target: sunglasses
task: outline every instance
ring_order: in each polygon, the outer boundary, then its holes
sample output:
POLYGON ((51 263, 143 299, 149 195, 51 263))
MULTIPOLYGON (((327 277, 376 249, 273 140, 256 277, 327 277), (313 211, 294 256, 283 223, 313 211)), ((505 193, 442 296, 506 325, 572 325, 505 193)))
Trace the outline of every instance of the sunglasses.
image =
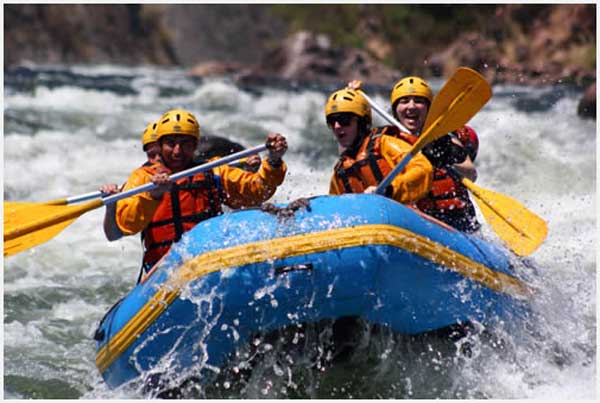
POLYGON ((333 127, 336 121, 342 126, 348 126, 352 121, 352 117, 353 119, 354 115, 349 113, 341 113, 339 114, 334 114, 327 116, 326 120, 328 125, 328 126, 333 127))

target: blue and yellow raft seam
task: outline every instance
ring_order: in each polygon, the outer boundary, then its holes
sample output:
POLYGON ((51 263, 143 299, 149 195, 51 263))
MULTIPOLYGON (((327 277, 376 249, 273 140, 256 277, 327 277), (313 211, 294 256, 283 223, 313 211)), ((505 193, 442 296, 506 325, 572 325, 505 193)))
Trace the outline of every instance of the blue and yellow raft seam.
POLYGON ((530 292, 527 286, 519 280, 507 274, 495 271, 432 240, 396 226, 381 224, 367 224, 358 226, 327 230, 255 242, 203 253, 184 263, 173 274, 127 324, 108 341, 97 353, 96 364, 100 372, 104 372, 156 319, 177 297, 184 286, 202 276, 220 270, 271 260, 374 244, 392 246, 410 252, 434 263, 448 268, 492 290, 509 294, 517 298, 526 298, 530 292))

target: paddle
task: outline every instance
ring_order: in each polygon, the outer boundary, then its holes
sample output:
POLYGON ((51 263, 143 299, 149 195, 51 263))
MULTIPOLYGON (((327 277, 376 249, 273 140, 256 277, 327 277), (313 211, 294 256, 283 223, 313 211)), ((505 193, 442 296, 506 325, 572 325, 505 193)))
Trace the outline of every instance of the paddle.
POLYGON ((92 192, 75 196, 59 199, 54 200, 46 202, 45 204, 52 205, 67 205, 77 203, 84 201, 100 198, 104 195, 101 191, 92 192))
MULTIPOLYGON (((4 256, 9 256, 47 241, 55 236, 84 213, 134 195, 154 189, 157 186, 152 183, 147 184, 116 194, 80 205, 73 206, 33 203, 11 202, 4 202, 4 256)), ((261 145, 250 149, 244 150, 216 160, 191 168, 170 176, 173 181, 202 172, 257 153, 266 150, 268 145, 261 145)))
MULTIPOLYGON (((447 170, 460 179, 464 186, 471 191, 485 219, 504 242, 517 254, 523 256, 530 254, 540 246, 547 234, 547 226, 544 220, 530 211, 517 201, 507 196, 481 188, 468 179, 463 177, 451 167, 447 170)), ((434 114, 449 109, 453 103, 452 92, 461 91, 454 81, 451 86, 445 85, 435 97, 424 127, 426 131, 437 118, 434 114)), ((384 111, 363 93, 371 106, 387 120, 405 132, 410 132, 402 124, 384 111)), ((461 80, 471 81, 462 67, 453 77, 457 77, 461 80)))
POLYGON ((513 252, 521 256, 526 256, 534 252, 544 241, 548 233, 547 224, 543 219, 509 196, 488 190, 476 185, 469 179, 461 176, 453 167, 445 168, 453 175, 459 178, 463 185, 470 190, 484 217, 491 227, 513 252))
MULTIPOLYGON (((412 148, 394 168, 380 183, 376 189, 376 193, 383 194, 385 190, 393 180, 405 167, 416 154, 429 143, 446 134, 461 127, 468 122, 471 118, 492 96, 491 88, 483 76, 472 69, 461 67, 452 75, 434 98, 427 118, 431 123, 412 146, 412 148)), ((390 122, 408 132, 399 122, 378 106, 367 96, 362 92, 365 98, 374 109, 390 122)))

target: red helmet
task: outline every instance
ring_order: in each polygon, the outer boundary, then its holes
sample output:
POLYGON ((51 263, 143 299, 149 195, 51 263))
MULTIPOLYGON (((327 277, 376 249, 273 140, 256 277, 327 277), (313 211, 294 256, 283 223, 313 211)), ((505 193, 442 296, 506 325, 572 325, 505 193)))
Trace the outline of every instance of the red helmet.
POLYGON ((478 137, 474 129, 466 125, 456 131, 459 139, 466 149, 472 161, 475 161, 478 152, 479 142, 478 137))

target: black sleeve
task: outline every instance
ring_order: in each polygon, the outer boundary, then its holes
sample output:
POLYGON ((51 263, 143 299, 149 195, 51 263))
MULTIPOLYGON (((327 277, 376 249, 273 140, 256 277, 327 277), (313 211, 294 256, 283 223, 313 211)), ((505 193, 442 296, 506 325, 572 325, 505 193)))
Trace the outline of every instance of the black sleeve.
POLYGON ((454 143, 449 135, 444 135, 444 136, 436 140, 425 147, 422 152, 429 160, 434 167, 439 168, 458 163, 464 162, 468 154, 464 147, 461 146, 454 143))

